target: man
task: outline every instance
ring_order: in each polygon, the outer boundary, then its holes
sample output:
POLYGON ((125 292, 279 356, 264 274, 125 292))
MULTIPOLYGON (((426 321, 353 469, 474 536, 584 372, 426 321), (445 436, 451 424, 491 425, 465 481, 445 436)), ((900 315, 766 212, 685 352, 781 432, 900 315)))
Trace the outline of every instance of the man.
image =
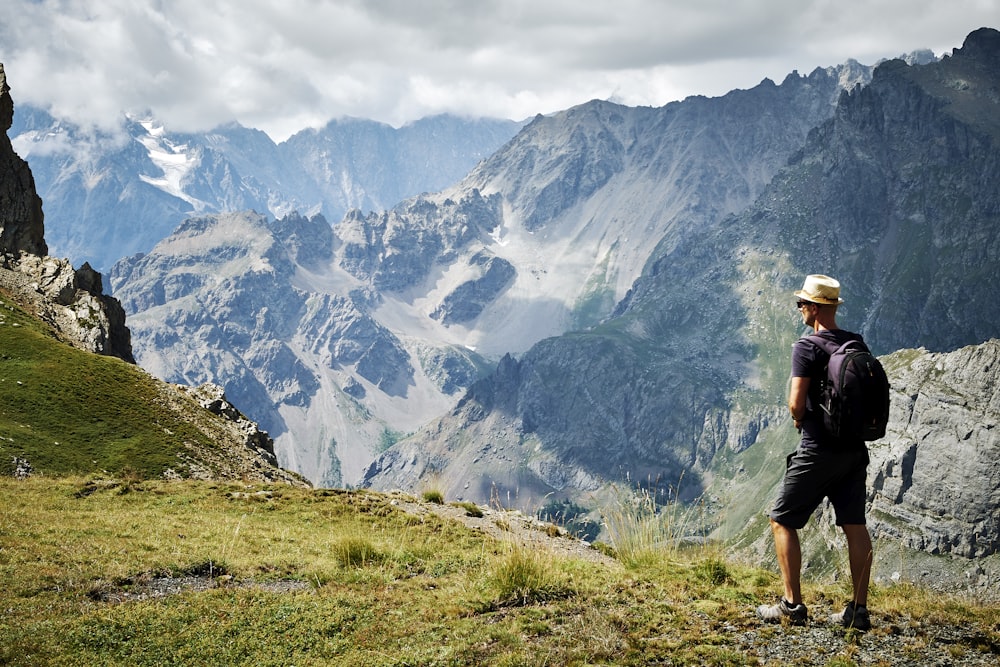
MULTIPOLYGON (((826 496, 835 510, 836 522, 846 535, 854 595, 843 612, 832 615, 830 621, 863 630, 870 629, 867 600, 872 554, 872 545, 865 519, 867 449, 863 440, 837 441, 825 431, 819 406, 819 391, 829 356, 820 346, 803 336, 793 345, 791 383, 787 402, 795 425, 801 434, 800 446, 788 457, 784 479, 775 505, 769 516, 785 592, 776 605, 761 605, 756 612, 765 621, 777 622, 786 617, 792 624, 804 624, 809 616, 802 599, 800 583, 801 550, 798 532, 826 496)), ((861 340, 861 336, 839 328, 836 322, 837 306, 842 303, 839 281, 825 275, 808 275, 801 290, 794 292, 803 323, 817 335, 841 344, 853 339, 861 340)))

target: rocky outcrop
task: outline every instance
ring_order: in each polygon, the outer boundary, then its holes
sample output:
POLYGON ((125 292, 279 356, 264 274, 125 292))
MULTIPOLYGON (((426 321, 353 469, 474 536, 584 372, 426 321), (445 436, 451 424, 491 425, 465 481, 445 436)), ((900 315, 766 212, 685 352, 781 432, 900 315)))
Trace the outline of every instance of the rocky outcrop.
POLYGON ((504 290, 511 284, 517 273, 516 269, 509 261, 493 256, 484 251, 475 255, 469 260, 469 264, 478 275, 474 278, 466 281, 459 285, 444 298, 439 306, 430 313, 430 317, 438 320, 445 324, 454 324, 472 321, 504 290))
POLYGON ((268 433, 260 429, 258 424, 248 419, 227 399, 223 388, 210 382, 194 388, 188 388, 178 385, 179 390, 188 392, 203 408, 214 414, 223 418, 235 426, 234 431, 238 434, 237 439, 242 448, 249 449, 271 466, 277 467, 278 463, 274 450, 274 444, 268 433))
POLYGON ((892 381, 892 414, 887 436, 870 447, 872 461, 869 467, 870 521, 876 534, 893 537, 914 550, 968 557, 984 557, 1000 552, 1000 416, 1000 340, 994 339, 980 345, 965 347, 950 353, 930 353, 923 349, 898 351, 884 360, 892 381))
POLYGON ((78 348, 99 354, 117 357, 134 364, 130 332, 125 323, 126 316, 118 300, 103 293, 101 274, 94 271, 87 264, 75 270, 66 259, 22 254, 18 261, 8 261, 0 266, 0 287, 34 311, 38 317, 49 324, 60 339, 78 348))
POLYGON ((13 122, 13 104, 3 65, 0 63, 0 128, 4 132, 0 138, 0 252, 16 259, 22 252, 38 256, 48 255, 44 238, 42 203, 36 192, 33 177, 27 164, 14 151, 7 133, 13 122))
POLYGON ((177 453, 178 463, 164 472, 162 477, 169 479, 227 480, 248 483, 280 483, 305 487, 311 486, 304 478, 278 466, 272 438, 254 422, 250 420, 229 401, 221 387, 208 383, 195 387, 156 381, 160 391, 158 401, 175 415, 195 428, 205 439, 200 441, 185 441, 186 450, 177 453))
POLYGON ((13 106, 2 65, 0 65, 0 125, 4 130, 0 143, 0 286, 46 321, 63 340, 82 349, 105 355, 118 357, 134 364, 130 333, 125 324, 125 314, 117 300, 104 294, 101 275, 86 264, 75 270, 67 260, 48 257, 44 234, 42 203, 36 192, 31 172, 27 164, 14 153, 7 132, 12 122, 13 106))
POLYGON ((358 211, 352 211, 334 228, 339 243, 338 260, 342 268, 360 280, 381 291, 401 291, 419 284, 426 278, 436 264, 452 261, 474 241, 481 241, 502 223, 500 199, 497 195, 486 197, 474 187, 457 201, 450 198, 438 202, 429 197, 420 197, 402 203, 390 211, 364 216, 358 211))

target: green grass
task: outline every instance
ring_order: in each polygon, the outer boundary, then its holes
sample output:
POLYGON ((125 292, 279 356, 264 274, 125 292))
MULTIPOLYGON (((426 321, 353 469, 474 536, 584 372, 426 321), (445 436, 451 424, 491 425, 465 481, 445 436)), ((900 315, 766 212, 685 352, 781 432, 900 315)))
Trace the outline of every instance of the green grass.
MULTIPOLYGON (((763 644, 773 640, 777 630, 760 627, 751 609, 775 596, 780 584, 775 571, 728 561, 720 545, 682 546, 694 520, 679 507, 655 506, 647 496, 607 512, 614 544, 600 549, 617 563, 561 556, 543 546, 528 548, 515 541, 513 528, 500 541, 433 513, 446 500, 432 487, 423 500, 430 512, 408 515, 393 496, 361 491, 317 490, 285 485, 251 486, 235 482, 155 481, 192 443, 205 448, 216 446, 188 415, 179 415, 164 404, 155 381, 135 366, 73 349, 55 340, 44 326, 0 294, 0 591, 0 665, 574 665, 758 665, 740 638, 756 632, 763 644), (10 478, 14 456, 28 458, 35 473, 25 481, 10 478)), ((872 591, 882 633, 933 623, 964 629, 948 650, 955 659, 1000 651, 1000 609, 902 586, 872 591)), ((824 586, 805 582, 809 600, 848 599, 847 583, 824 586)), ((839 652, 823 664, 850 664, 860 637, 832 636, 839 652)), ((744 457, 737 463, 758 477, 765 467, 744 457)), ((469 514, 482 513, 476 506, 459 504, 469 514)))
POLYGON ((179 468, 177 453, 185 450, 184 442, 194 442, 210 448, 211 444, 196 428, 164 406, 155 380, 137 367, 116 359, 80 351, 55 340, 41 323, 0 294, 0 473, 10 474, 13 457, 27 458, 36 471, 61 474, 84 473, 106 470, 118 473, 132 467, 142 476, 157 476, 170 467, 179 468))
MULTIPOLYGON (((744 665, 758 662, 741 648, 740 636, 757 631, 766 644, 779 629, 761 628, 751 609, 777 594, 777 574, 727 561, 717 552, 672 550, 635 567, 565 557, 543 547, 527 548, 506 538, 498 540, 432 513, 407 514, 393 496, 373 492, 317 490, 286 486, 250 487, 234 483, 30 477, 26 480, 0 479, 0 665, 329 665, 572 665, 599 664, 744 665), (170 594, 152 595, 168 583, 178 588, 170 594)), ((883 634, 909 617, 964 627, 970 640, 953 645, 954 652, 977 656, 999 645, 998 610, 904 587, 872 591, 883 634)), ((809 599, 842 599, 844 586, 821 587, 806 582, 809 599)), ((852 655, 853 643, 833 635, 844 661, 852 655)))

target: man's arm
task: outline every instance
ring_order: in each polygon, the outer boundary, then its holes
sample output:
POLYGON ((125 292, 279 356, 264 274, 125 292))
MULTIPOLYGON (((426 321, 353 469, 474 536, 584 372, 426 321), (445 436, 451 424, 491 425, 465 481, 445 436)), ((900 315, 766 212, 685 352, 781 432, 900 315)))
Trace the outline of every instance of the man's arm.
POLYGON ((806 411, 806 402, 810 381, 810 377, 792 377, 791 382, 788 399, 788 406, 794 421, 795 427, 799 430, 801 420, 804 416, 806 411))

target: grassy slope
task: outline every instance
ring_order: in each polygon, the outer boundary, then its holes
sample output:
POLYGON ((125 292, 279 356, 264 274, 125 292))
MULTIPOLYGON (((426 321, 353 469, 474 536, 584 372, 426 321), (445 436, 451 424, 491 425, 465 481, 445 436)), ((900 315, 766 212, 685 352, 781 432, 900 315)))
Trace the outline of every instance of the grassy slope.
MULTIPOLYGON (((760 625, 753 617, 753 605, 771 599, 778 585, 775 573, 728 564, 709 546, 686 553, 666 552, 631 566, 599 564, 489 538, 453 520, 408 514, 384 494, 185 481, 106 482, 94 479, 33 477, 23 481, 0 478, 0 657, 0 664, 371 665, 759 664, 753 650, 771 644, 794 629, 760 625), (174 587, 187 580, 189 589, 161 597, 148 594, 166 576, 174 587)), ((810 656, 810 664, 847 665, 866 642, 890 644, 916 663, 934 641, 931 623, 963 626, 965 638, 943 649, 956 658, 992 659, 1000 648, 999 610, 901 587, 874 591, 877 629, 860 639, 828 625, 824 654, 810 656)), ((806 589, 817 617, 847 594, 842 585, 821 588, 807 582, 806 589)))
POLYGON ((187 451, 186 442, 210 449, 214 444, 185 417, 172 410, 162 397, 157 382, 143 370, 117 359, 84 352, 55 340, 47 327, 0 292, 0 474, 11 474, 14 456, 28 460, 36 472, 52 474, 83 474, 101 471, 128 472, 143 477, 158 477, 169 467, 184 473, 178 454, 187 451))

